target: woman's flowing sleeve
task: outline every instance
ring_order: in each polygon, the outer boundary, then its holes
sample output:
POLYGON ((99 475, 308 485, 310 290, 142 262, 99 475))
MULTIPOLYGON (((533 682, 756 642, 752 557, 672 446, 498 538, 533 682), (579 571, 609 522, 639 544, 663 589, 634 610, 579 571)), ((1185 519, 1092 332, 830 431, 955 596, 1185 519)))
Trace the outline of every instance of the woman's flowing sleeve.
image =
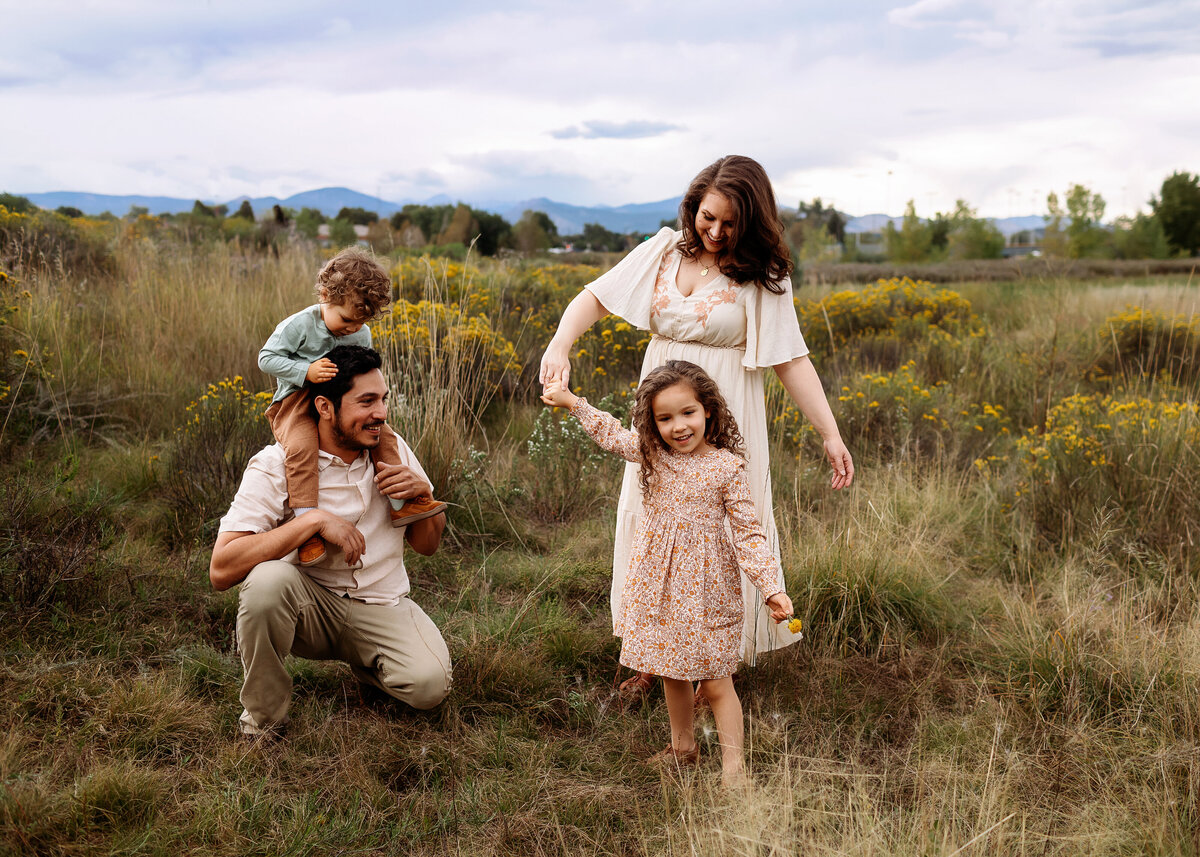
POLYGON ((743 287, 754 289, 745 304, 747 314, 746 347, 743 365, 748 370, 778 365, 808 354, 809 350, 801 333, 793 300, 790 278, 785 278, 781 283, 784 287, 784 293, 776 295, 752 284, 743 287))
POLYGON ((609 313, 616 315, 640 329, 649 329, 654 284, 662 257, 678 239, 679 233, 666 227, 641 244, 624 257, 617 265, 585 287, 595 296, 609 313))
POLYGON ((739 459, 731 467, 732 473, 725 487, 725 507, 731 530, 732 544, 739 567, 766 599, 780 591, 777 559, 768 544, 766 534, 758 520, 751 493, 744 460, 739 459))
POLYGON ((590 405, 585 398, 580 397, 570 409, 570 413, 578 420, 583 428, 601 448, 608 452, 619 455, 629 461, 639 463, 641 459, 637 434, 623 427, 615 417, 590 405))

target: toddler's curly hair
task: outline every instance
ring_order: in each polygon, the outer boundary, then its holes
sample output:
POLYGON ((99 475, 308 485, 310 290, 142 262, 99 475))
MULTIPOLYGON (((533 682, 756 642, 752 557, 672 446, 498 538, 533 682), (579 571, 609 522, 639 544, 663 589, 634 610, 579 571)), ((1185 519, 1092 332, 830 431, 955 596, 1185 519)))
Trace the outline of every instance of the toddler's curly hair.
POLYGON ((392 301, 392 283, 387 270, 373 253, 361 247, 353 246, 344 249, 331 258, 322 268, 317 276, 316 290, 319 301, 339 306, 352 306, 365 321, 374 318, 392 301))
POLYGON ((670 448, 659 432, 654 418, 653 403, 659 393, 677 384, 683 384, 691 388, 697 399, 707 413, 704 436, 709 445, 744 457, 744 442, 736 422, 716 382, 699 366, 688 361, 671 360, 649 372, 638 387, 632 412, 633 426, 638 435, 642 464, 640 472, 640 482, 644 499, 649 497, 657 458, 670 448))

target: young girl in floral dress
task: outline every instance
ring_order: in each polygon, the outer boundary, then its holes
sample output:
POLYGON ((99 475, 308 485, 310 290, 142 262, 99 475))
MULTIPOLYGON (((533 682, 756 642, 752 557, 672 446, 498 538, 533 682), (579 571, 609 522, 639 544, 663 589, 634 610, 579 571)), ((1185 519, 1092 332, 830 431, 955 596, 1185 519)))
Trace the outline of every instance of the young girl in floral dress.
POLYGON ((693 682, 698 681, 711 705, 722 749, 722 776, 729 786, 744 782, 742 709, 731 679, 741 660, 744 613, 741 578, 743 573, 760 590, 772 619, 778 622, 793 614, 792 604, 782 587, 780 569, 756 513, 747 476, 740 432, 714 380, 695 364, 674 359, 648 373, 637 390, 633 413, 634 432, 624 429, 614 417, 596 409, 552 377, 542 398, 549 405, 568 408, 599 446, 639 465, 643 508, 633 541, 621 602, 615 618, 615 633, 622 638, 620 663, 639 672, 661 676, 671 724, 671 743, 653 759, 692 766, 700 756, 693 726, 693 682))

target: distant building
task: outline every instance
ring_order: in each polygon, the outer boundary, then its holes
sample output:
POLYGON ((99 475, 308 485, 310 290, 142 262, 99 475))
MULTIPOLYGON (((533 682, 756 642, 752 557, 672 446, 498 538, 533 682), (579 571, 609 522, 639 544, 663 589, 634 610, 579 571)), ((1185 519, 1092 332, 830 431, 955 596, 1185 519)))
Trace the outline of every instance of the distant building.
MULTIPOLYGON (((369 226, 354 224, 353 228, 357 239, 356 243, 361 246, 369 246, 369 242, 367 238, 369 230, 369 226)), ((327 223, 323 223, 318 226, 317 234, 318 240, 322 247, 326 247, 330 246, 330 225, 327 223)))

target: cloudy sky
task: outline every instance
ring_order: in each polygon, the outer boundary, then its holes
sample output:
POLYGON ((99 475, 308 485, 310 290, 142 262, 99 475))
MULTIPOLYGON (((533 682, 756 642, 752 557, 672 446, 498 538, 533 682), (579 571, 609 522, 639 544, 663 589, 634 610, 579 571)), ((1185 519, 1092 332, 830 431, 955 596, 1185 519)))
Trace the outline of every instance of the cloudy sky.
POLYGON ((765 164, 785 205, 819 196, 854 214, 901 210, 909 198, 923 215, 965 199, 986 216, 1041 213, 1047 192, 1081 182, 1104 195, 1110 216, 1137 211, 1173 170, 1200 172, 1200 0, 1016 0, 817 3, 797 0, 547 2, 239 0, 37 0, 0 0, 5 46, 0 58, 0 191, 29 192, 64 190, 227 199, 342 185, 400 202, 442 194, 477 204, 543 196, 580 205, 646 202, 678 195, 698 169, 725 153, 749 154, 765 164))

